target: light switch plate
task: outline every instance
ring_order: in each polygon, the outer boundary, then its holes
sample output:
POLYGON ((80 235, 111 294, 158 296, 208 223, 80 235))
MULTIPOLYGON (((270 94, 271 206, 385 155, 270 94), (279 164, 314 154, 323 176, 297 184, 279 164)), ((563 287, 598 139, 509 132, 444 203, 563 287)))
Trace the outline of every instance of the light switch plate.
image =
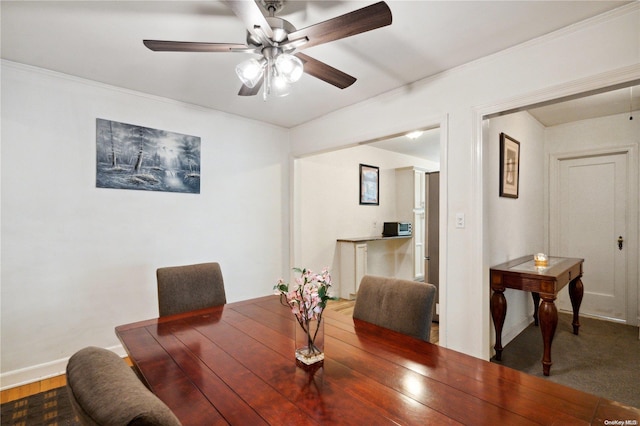
POLYGON ((465 214, 463 213, 456 213, 456 228, 465 228, 465 214))

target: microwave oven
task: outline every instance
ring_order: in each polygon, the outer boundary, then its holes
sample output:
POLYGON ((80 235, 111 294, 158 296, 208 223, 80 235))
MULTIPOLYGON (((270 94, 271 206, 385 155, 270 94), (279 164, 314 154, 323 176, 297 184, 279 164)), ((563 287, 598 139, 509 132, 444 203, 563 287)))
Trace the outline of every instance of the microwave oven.
POLYGON ((408 222, 384 222, 383 227, 383 231, 382 236, 407 236, 412 235, 412 224, 408 222))

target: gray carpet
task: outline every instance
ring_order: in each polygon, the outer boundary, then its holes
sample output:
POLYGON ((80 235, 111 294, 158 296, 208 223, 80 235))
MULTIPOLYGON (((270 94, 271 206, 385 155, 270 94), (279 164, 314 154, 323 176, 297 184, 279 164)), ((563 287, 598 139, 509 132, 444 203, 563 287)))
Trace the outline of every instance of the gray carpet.
POLYGON ((503 348, 502 361, 492 361, 539 377, 631 406, 640 408, 640 341, 638 337, 638 328, 602 320, 580 317, 581 326, 578 337, 572 333, 571 315, 560 313, 558 325, 552 345, 551 359, 553 363, 549 377, 543 376, 541 363, 543 343, 540 329, 532 324, 503 348))

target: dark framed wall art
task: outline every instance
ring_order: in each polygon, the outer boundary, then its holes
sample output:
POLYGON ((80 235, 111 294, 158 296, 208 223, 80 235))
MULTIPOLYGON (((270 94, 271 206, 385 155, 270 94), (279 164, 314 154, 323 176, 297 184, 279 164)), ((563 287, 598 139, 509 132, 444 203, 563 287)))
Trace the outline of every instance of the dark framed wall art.
POLYGON ((359 201, 360 205, 379 205, 379 168, 374 166, 359 164, 359 172, 360 194, 359 201))
POLYGON ((499 194, 501 197, 518 198, 519 194, 519 175, 520 153, 520 143, 504 133, 500 133, 500 190, 499 194))

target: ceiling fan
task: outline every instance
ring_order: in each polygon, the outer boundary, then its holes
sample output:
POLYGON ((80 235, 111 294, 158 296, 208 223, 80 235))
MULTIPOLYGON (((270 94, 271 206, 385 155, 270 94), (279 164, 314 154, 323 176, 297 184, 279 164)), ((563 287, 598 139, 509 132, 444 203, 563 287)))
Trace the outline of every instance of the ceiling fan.
POLYGON ((236 72, 243 84, 238 94, 242 96, 255 96, 263 85, 263 96, 265 100, 271 96, 283 96, 289 93, 289 86, 300 78, 303 72, 342 89, 350 86, 355 82, 355 78, 333 67, 300 52, 303 49, 355 35, 389 25, 392 21, 391 11, 386 3, 382 1, 311 26, 298 30, 289 22, 274 15, 283 8, 284 0, 258 0, 269 16, 265 16, 256 2, 252 0, 229 0, 224 1, 247 28, 246 44, 174 41, 143 40, 144 45, 152 51, 193 52, 240 52, 260 55, 238 64, 236 72))

